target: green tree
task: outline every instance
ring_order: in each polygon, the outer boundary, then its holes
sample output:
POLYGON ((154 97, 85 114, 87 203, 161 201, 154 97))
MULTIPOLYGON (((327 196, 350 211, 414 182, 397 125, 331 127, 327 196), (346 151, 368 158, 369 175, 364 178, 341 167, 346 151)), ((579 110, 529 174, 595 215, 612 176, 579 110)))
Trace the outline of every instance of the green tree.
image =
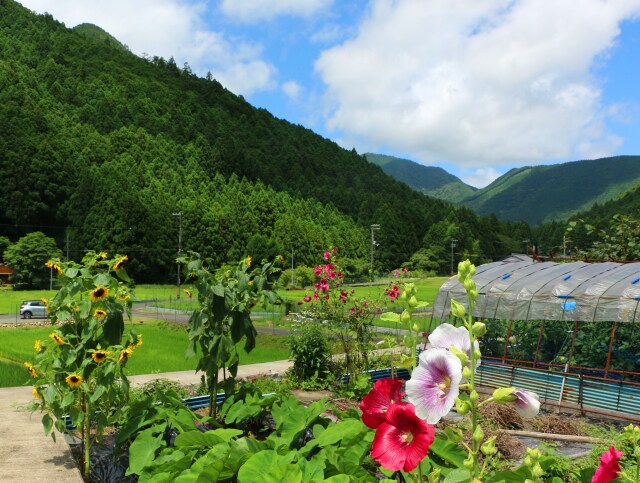
POLYGON ((0 236, 0 262, 2 262, 4 253, 6 250, 11 244, 10 239, 4 236, 0 236))
POLYGON ((53 258, 62 258, 62 252, 56 245, 55 241, 45 235, 41 232, 32 232, 19 239, 15 244, 9 246, 4 253, 4 257, 5 263, 17 272, 12 278, 17 284, 26 288, 45 287, 51 276, 50 272, 54 267, 45 267, 46 263, 53 258))

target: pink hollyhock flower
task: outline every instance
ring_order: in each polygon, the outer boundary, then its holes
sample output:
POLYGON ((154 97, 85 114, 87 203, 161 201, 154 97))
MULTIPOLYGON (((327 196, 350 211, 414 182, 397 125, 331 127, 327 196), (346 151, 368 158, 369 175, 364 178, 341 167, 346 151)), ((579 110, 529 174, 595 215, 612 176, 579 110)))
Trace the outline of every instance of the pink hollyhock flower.
POLYGON ((397 278, 400 276, 400 273, 398 269, 395 269, 394 272, 394 277, 397 278))
POLYGON ((311 296, 307 295, 303 297, 303 301, 306 302, 310 302, 311 300, 311 296))
POLYGON ((331 256, 331 253, 329 251, 325 251, 324 254, 324 258, 325 260, 329 260, 331 256))
POLYGON ((394 285, 393 285, 391 289, 386 289, 389 291, 387 292, 390 299, 394 300, 399 296, 400 290, 398 286, 394 285))
POLYGON ((320 276, 322 273, 322 268, 318 265, 316 265, 314 269, 314 275, 316 276, 320 276))
POLYGON ((616 479, 618 474, 621 470, 618 459, 625 454, 621 451, 616 450, 614 446, 611 446, 608 451, 602 454, 600 458, 601 463, 592 478, 592 483, 606 483, 615 479, 616 479))
MULTIPOLYGON (((466 353, 470 358, 471 354, 470 346, 471 347, 469 332, 465 327, 454 327, 453 325, 445 323, 437 327, 428 337, 430 347, 449 349, 452 347, 466 353)), ((479 348, 477 339, 474 345, 475 350, 479 348)), ((480 365, 481 361, 478 358, 477 365, 480 365)))
POLYGON ((426 456, 429 448, 435 437, 435 431, 433 426, 427 423, 415 415, 413 404, 392 404, 387 411, 385 420, 377 429, 373 440, 371 456, 385 468, 394 471, 404 470, 406 472, 413 471, 426 456))
POLYGON ((350 312, 351 314, 355 314, 356 312, 356 311, 355 307, 351 307, 350 312))
POLYGON ((319 298, 318 293, 316 292, 314 292, 313 297, 314 300, 318 300, 319 298))
POLYGON ((332 248, 333 254, 337 254, 337 252, 338 250, 336 246, 333 246, 333 250, 332 248))
POLYGON ((516 411, 525 419, 532 419, 538 414, 540 406, 539 398, 536 393, 524 390, 516 389, 511 394, 517 398, 514 403, 516 411))
POLYGON ((364 424, 371 429, 375 429, 384 422, 386 413, 391 405, 400 403, 403 395, 401 388, 402 384, 399 379, 386 378, 376 381, 372 389, 363 399, 358 406, 363 413, 362 420, 364 424))
POLYGON ((405 267, 403 270, 406 275, 409 271, 408 268, 405 267))
POLYGON ((343 273, 340 271, 338 272, 337 273, 338 278, 341 278, 339 279, 343 278, 343 273))
POLYGON ((341 290, 340 294, 339 299, 341 302, 346 303, 348 294, 343 290, 341 290))
POLYGON ((406 391, 409 401, 415 405, 415 411, 419 418, 425 419, 430 424, 435 424, 451 410, 459 393, 459 387, 462 377, 462 365, 459 358, 449 351, 442 348, 430 348, 419 355, 419 364, 412 372, 411 378, 406 384, 406 391))

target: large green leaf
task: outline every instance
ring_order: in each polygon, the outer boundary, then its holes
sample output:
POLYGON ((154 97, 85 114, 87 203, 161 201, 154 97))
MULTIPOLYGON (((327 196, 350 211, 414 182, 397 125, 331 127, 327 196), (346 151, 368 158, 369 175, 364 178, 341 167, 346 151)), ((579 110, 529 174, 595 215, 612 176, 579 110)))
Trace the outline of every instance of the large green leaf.
POLYGON ((400 318, 400 314, 395 313, 391 312, 386 312, 382 314, 381 313, 380 319, 384 321, 390 322, 399 323, 401 322, 400 318))
POLYGON ((240 469, 238 473, 238 483, 298 483, 302 481, 303 474, 301 468, 297 465, 291 463, 294 455, 292 452, 285 455, 280 455, 276 452, 272 450, 264 450, 253 455, 240 469))
POLYGON ((127 475, 134 473, 139 474, 147 466, 151 464, 155 457, 155 452, 164 446, 162 434, 155 436, 156 428, 150 428, 139 433, 129 449, 129 467, 127 470, 127 475))
POLYGON ((438 434, 429 448, 429 456, 440 463, 457 468, 463 467, 463 462, 468 456, 464 449, 450 441, 445 437, 439 434, 438 434))
POLYGON ((206 446, 211 447, 218 444, 231 441, 236 436, 242 435, 242 431, 233 429, 217 429, 212 431, 202 432, 198 430, 184 432, 176 437, 174 445, 178 448, 189 446, 206 446))

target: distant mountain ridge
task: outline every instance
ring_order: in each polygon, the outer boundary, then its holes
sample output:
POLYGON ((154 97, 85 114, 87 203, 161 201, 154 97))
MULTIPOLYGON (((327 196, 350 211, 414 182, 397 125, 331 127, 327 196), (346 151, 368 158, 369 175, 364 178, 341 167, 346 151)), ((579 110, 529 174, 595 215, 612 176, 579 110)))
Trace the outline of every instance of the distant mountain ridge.
POLYGON ((556 220, 566 220, 576 213, 589 210, 596 203, 601 204, 620 196, 640 184, 640 156, 619 156, 590 160, 586 160, 550 165, 512 169, 489 185, 462 200, 462 204, 483 215, 493 213, 501 220, 523 220, 533 225, 556 220))
POLYGON ((418 192, 437 198, 452 202, 459 202, 473 194, 478 189, 464 183, 458 178, 439 167, 425 166, 410 160, 380 154, 366 153, 365 156, 368 161, 381 167, 384 172, 398 180, 405 183, 418 192))

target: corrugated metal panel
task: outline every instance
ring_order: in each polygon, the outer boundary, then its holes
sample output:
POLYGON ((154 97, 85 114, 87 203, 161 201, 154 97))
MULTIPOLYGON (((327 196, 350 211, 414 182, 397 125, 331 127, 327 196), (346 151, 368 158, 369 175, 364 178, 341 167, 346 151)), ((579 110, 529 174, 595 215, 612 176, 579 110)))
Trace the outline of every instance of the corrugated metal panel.
POLYGON ((511 386, 535 392, 542 399, 552 403, 568 404, 578 406, 587 413, 590 409, 597 410, 612 411, 636 417, 640 414, 640 387, 629 385, 619 381, 608 381, 592 379, 578 374, 567 374, 512 366, 504 364, 490 363, 484 363, 477 368, 475 379, 477 384, 491 388, 506 387, 511 386), (562 398, 559 396, 562 387, 562 398))

